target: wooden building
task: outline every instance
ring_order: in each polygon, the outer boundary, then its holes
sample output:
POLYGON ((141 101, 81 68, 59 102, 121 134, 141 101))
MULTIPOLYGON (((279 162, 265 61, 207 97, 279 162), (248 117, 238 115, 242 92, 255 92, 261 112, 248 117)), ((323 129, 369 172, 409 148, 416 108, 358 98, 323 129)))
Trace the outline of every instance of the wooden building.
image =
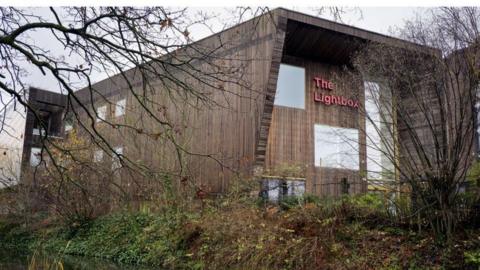
POLYGON ((371 42, 400 47, 410 50, 430 50, 413 43, 289 10, 280 8, 201 40, 178 52, 179 57, 198 57, 194 75, 182 71, 174 76, 199 92, 184 93, 161 77, 147 88, 136 68, 124 73, 130 79, 128 84, 121 74, 99 82, 75 93, 80 103, 69 98, 66 107, 74 110, 84 120, 85 126, 76 125, 77 129, 95 130, 110 141, 110 146, 99 144, 102 158, 115 158, 114 151, 134 162, 158 172, 167 171, 181 179, 187 178, 210 193, 221 193, 226 191, 235 177, 257 177, 263 180, 264 193, 273 199, 286 194, 310 193, 333 196, 366 192, 369 167, 365 119, 359 111, 365 103, 365 87, 372 87, 381 92, 379 81, 373 76, 361 84, 349 78, 352 58, 361 47, 371 42), (217 76, 213 85, 201 82, 201 68, 212 69, 212 62, 230 70, 224 81, 217 76), (167 119, 176 124, 172 127, 161 126, 158 121, 167 119), (184 148, 182 157, 178 157, 175 146, 184 148), (204 63, 205 52, 212 52, 208 63, 204 63), (208 96, 208 101, 201 99, 208 96))

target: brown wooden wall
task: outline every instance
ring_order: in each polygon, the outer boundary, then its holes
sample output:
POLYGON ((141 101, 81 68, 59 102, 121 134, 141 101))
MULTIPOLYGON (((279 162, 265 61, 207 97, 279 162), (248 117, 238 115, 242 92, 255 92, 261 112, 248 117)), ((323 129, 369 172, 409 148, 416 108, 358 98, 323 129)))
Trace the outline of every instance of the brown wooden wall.
MULTIPOLYGON (((93 103, 95 108, 107 104, 109 108, 108 118, 109 122, 134 126, 136 130, 119 127, 114 129, 106 123, 95 123, 96 128, 114 146, 123 146, 125 155, 133 161, 145 165, 155 172, 168 172, 177 177, 186 178, 211 193, 224 192, 235 175, 251 176, 255 160, 256 141, 259 135, 261 116, 264 109, 266 85, 270 74, 270 66, 274 44, 279 30, 273 16, 268 15, 246 22, 214 36, 198 42, 195 46, 204 50, 219 48, 215 56, 217 63, 230 68, 238 68, 238 72, 235 76, 242 80, 238 82, 224 82, 224 91, 210 88, 200 84, 193 78, 184 77, 181 73, 177 77, 208 96, 210 101, 204 104, 193 95, 181 92, 174 86, 165 84, 159 80, 154 82, 155 90, 146 94, 150 100, 147 105, 160 119, 168 120, 175 125, 169 132, 142 109, 139 103, 130 92, 125 82, 118 76, 100 82, 92 86, 99 92, 92 100, 87 89, 80 90, 78 94, 87 105, 93 103), (127 97, 127 116, 117 118, 113 117, 114 103, 122 97, 127 97), (174 138, 176 142, 190 154, 183 153, 182 167, 171 140, 166 137, 174 138)), ((142 87, 140 80, 136 78, 135 92, 142 93, 142 87)), ((135 78, 135 69, 127 72, 131 78, 135 78)), ((202 61, 198 61, 197 67, 203 65, 202 61)), ((86 120, 86 114, 82 112, 82 117, 86 120)))
MULTIPOLYGON (((341 178, 347 178, 351 184, 350 193, 366 192, 366 184, 362 179, 359 172, 345 170, 314 167, 314 124, 322 124, 359 129, 360 138, 360 171, 365 171, 365 138, 361 131, 365 124, 355 109, 339 106, 316 103, 312 100, 313 76, 320 76, 335 83, 337 89, 332 93, 363 100, 363 86, 353 85, 342 75, 341 68, 357 47, 351 44, 352 38, 364 41, 369 40, 407 47, 415 45, 378 34, 283 9, 279 9, 249 21, 195 43, 195 49, 204 50, 219 48, 215 55, 217 63, 229 68, 239 68, 238 76, 245 84, 226 82, 221 86, 225 91, 205 87, 193 78, 179 74, 177 78, 207 94, 213 103, 202 103, 193 95, 184 93, 160 80, 154 82, 154 90, 146 94, 150 101, 147 105, 155 112, 155 116, 174 123, 174 127, 168 131, 145 112, 134 98, 121 76, 115 76, 97 83, 93 87, 98 93, 91 98, 87 88, 76 93, 89 110, 107 103, 111 108, 114 102, 123 96, 127 97, 127 113, 125 117, 114 119, 110 110, 110 121, 133 126, 135 130, 118 127, 114 129, 106 123, 95 124, 103 135, 115 145, 124 145, 124 154, 133 161, 159 172, 166 171, 174 175, 191 180, 196 186, 204 185, 208 192, 224 192, 235 175, 251 176, 255 167, 263 167, 268 170, 285 163, 300 164, 307 179, 307 192, 325 195, 339 195, 341 178), (306 109, 302 110, 273 106, 280 62, 306 67, 306 109), (169 136, 190 153, 179 159, 169 136), (329 63, 318 60, 327 55, 333 57, 329 63), (317 58, 299 57, 301 53, 312 54, 317 58), (284 56, 286 52, 297 53, 296 57, 284 56), (288 28, 288 22, 296 22, 288 28)), ((127 72, 128 77, 133 78, 135 93, 142 93, 143 86, 136 68, 127 72)), ((202 61, 197 61, 194 65, 203 66, 202 61)), ((178 51, 179 55, 193 50, 178 51)))
POLYGON ((285 56, 282 63, 298 66, 305 68, 305 109, 299 109, 280 106, 274 106, 267 148, 266 165, 267 170, 275 171, 277 167, 292 165, 299 165, 302 169, 306 178, 306 191, 315 194, 337 196, 341 191, 341 179, 346 177, 350 185, 349 193, 366 192, 366 183, 362 178, 360 172, 366 170, 365 155, 365 137, 361 131, 364 130, 365 121, 360 117, 357 109, 335 105, 327 105, 313 101, 313 94, 315 87, 313 77, 319 77, 331 81, 335 84, 335 90, 327 92, 329 90, 318 90, 333 95, 339 95, 363 101, 363 86, 351 85, 342 74, 341 67, 289 56, 285 56), (339 127, 359 129, 359 141, 360 153, 351 153, 360 155, 360 171, 353 171, 345 169, 323 168, 314 166, 314 124, 321 124, 339 127))

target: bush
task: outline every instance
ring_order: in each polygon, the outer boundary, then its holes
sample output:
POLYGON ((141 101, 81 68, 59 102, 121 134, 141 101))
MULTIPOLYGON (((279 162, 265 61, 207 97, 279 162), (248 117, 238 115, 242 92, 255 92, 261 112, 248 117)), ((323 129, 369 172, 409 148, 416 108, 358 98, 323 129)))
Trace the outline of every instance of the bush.
POLYGON ((373 210, 384 211, 386 208, 386 204, 385 200, 381 194, 371 193, 367 193, 365 194, 354 196, 348 196, 348 197, 353 205, 357 207, 375 209, 373 210))
POLYGON ((31 231, 21 225, 22 224, 9 222, 0 221, 0 248, 2 249, 11 250, 17 252, 21 252, 23 253, 28 251, 33 244, 35 238, 31 231))
POLYGON ((99 218, 73 231, 66 228, 50 233, 42 242, 43 248, 50 251, 56 251, 63 250, 64 254, 98 257, 112 260, 116 262, 130 264, 143 264, 159 266, 166 268, 188 268, 192 262, 186 255, 186 244, 192 236, 185 225, 192 217, 181 213, 165 212, 156 215, 139 212, 135 213, 123 212, 99 218))
POLYGON ((321 199, 317 196, 309 194, 306 194, 302 196, 287 196, 282 198, 279 202, 279 206, 284 210, 288 210, 292 208, 299 207, 309 203, 313 204, 317 204, 321 202, 321 199))
POLYGON ((470 265, 479 267, 480 269, 480 249, 477 250, 464 252, 465 259, 465 262, 470 265))
POLYGON ((170 269, 378 269, 401 269, 410 267, 435 268, 445 261, 449 261, 461 268, 466 264, 475 265, 478 261, 480 251, 463 252, 469 249, 476 249, 479 245, 466 245, 464 239, 476 239, 480 236, 474 232, 467 238, 459 239, 453 253, 435 246, 430 235, 415 234, 392 224, 385 212, 382 197, 373 193, 336 199, 315 197, 308 195, 283 201, 284 211, 279 207, 257 207, 251 198, 249 202, 244 196, 236 200, 229 198, 206 202, 204 208, 197 212, 193 209, 165 208, 155 213, 149 211, 135 212, 123 212, 100 217, 73 230, 63 227, 34 234, 24 234, 20 227, 0 226, 0 240, 15 243, 15 238, 22 239, 31 248, 36 246, 31 244, 40 239, 44 249, 57 253, 98 257, 129 264, 145 264, 170 269))

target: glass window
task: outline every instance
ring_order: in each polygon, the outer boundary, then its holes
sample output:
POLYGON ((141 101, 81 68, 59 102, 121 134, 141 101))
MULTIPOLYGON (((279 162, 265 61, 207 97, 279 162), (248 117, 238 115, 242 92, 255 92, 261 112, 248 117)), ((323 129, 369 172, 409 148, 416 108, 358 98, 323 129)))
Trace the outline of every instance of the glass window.
POLYGON ((335 127, 324 125, 314 124, 314 136, 315 144, 314 155, 315 159, 314 162, 315 166, 320 167, 338 168, 342 169, 359 170, 359 154, 358 131, 357 129, 335 127))
POLYGON ((99 121, 104 120, 106 119, 107 107, 108 106, 104 105, 97 108, 97 115, 96 122, 101 122, 99 121))
POLYGON ((117 117, 121 116, 125 114, 126 103, 126 99, 122 99, 116 102, 115 111, 115 117, 117 117))
POLYGON ((391 159, 394 147, 393 142, 391 103, 390 95, 388 91, 381 91, 380 83, 364 81, 365 95, 365 112, 366 134, 367 174, 367 178, 371 180, 373 179, 392 180, 393 166, 391 159))
POLYGON ((94 162, 101 162, 103 159, 103 150, 99 149, 97 150, 95 150, 94 155, 94 162))
POLYGON ((46 128, 48 129, 50 125, 50 114, 47 112, 39 112, 37 115, 39 119, 35 118, 34 123, 32 134, 35 135, 45 136, 46 132, 46 128))
POLYGON ((31 150, 30 161, 30 165, 33 166, 38 166, 40 164, 41 160, 41 148, 36 147, 32 147, 31 150))
POLYGON ((69 116, 65 118, 65 124, 64 128, 65 132, 68 132, 72 130, 73 128, 73 121, 72 117, 69 116))
POLYGON ((119 146, 120 147, 115 147, 114 150, 115 152, 112 157, 112 170, 115 170, 121 168, 121 164, 118 156, 116 155, 123 155, 123 147, 119 146))
POLYGON ((475 107, 475 114, 476 112, 475 123, 476 127, 475 130, 477 149, 477 157, 480 157, 480 84, 478 84, 476 90, 476 99, 474 107, 475 107))
POLYGON ((72 130, 73 128, 73 127, 72 123, 65 123, 65 132, 68 132, 72 130))
POLYGON ((33 135, 38 135, 45 136, 45 130, 42 128, 34 128, 32 132, 33 135))
POLYGON ((305 108, 305 69, 301 67, 298 67, 284 64, 280 64, 280 68, 277 83, 274 105, 281 106, 303 109, 305 108))

